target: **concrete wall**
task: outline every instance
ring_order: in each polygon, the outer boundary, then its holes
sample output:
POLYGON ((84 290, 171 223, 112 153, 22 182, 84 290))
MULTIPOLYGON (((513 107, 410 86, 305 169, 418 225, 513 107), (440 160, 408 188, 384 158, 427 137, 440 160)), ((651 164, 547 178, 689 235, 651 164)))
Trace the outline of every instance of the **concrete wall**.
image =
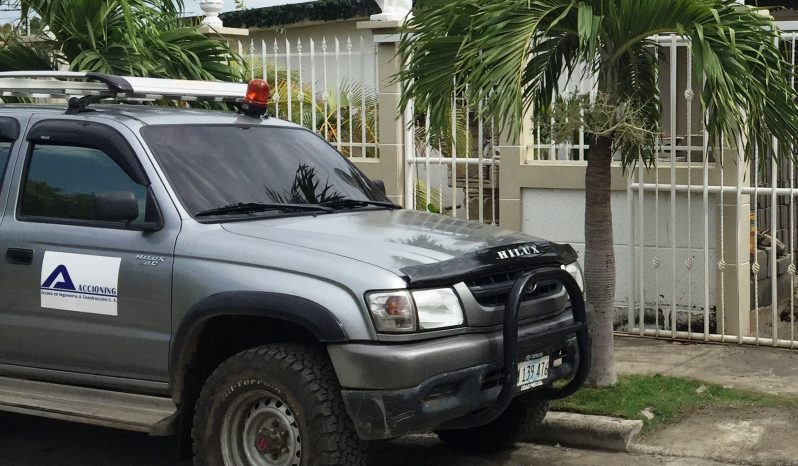
MULTIPOLYGON (((633 195, 632 214, 630 218, 627 191, 613 191, 612 197, 614 239, 616 259, 616 303, 621 306, 627 306, 633 280, 639 269, 640 244, 644 249, 643 267, 645 300, 648 307, 657 303, 657 285, 659 287, 659 305, 672 303, 672 283, 676 285, 676 304, 678 308, 688 308, 688 299, 693 307, 704 308, 704 212, 701 198, 693 195, 691 202, 691 247, 688 247, 687 222, 687 195, 682 193, 676 195, 677 225, 672 225, 670 214, 670 194, 660 193, 658 223, 655 216, 657 202, 653 193, 646 192, 643 203, 643 240, 636 239, 635 263, 630 263, 628 248, 630 237, 630 224, 634 229, 633 234, 635 239, 639 233, 640 210, 638 197, 633 195), (677 232, 675 274, 672 262, 671 233, 675 227, 677 232), (693 259, 692 275, 688 274, 685 262, 690 255, 693 259), (660 266, 656 268, 653 264, 655 254, 660 260, 660 266), (659 270, 659 283, 657 284, 657 270, 659 270), (659 229, 659 242, 656 234, 659 229)), ((579 190, 540 188, 522 188, 522 211, 521 230, 526 233, 560 242, 570 243, 580 255, 580 262, 584 257, 584 191, 579 190)), ((708 283, 711 307, 715 302, 715 265, 717 258, 714 239, 717 233, 718 208, 716 196, 711 196, 709 203, 709 237, 713 239, 710 243, 709 258, 711 271, 708 283)))

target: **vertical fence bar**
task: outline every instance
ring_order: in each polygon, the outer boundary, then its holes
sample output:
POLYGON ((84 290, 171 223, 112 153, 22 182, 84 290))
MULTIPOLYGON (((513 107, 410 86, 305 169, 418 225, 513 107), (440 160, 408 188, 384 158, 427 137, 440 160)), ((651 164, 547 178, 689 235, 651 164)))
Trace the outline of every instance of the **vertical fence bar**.
POLYGON ((340 60, 340 42, 337 36, 335 39, 335 82, 336 80, 335 87, 336 91, 335 96, 336 126, 335 130, 336 146, 339 151, 342 151, 342 132, 341 128, 342 124, 341 111, 341 85, 340 60))
MULTIPOLYGON (((790 263, 788 267, 788 272, 790 276, 790 348, 795 349, 795 276, 796 272, 794 243, 795 239, 795 221, 794 217, 795 209, 794 201, 795 193, 795 184, 794 179, 795 171, 795 167, 793 163, 789 163, 789 180, 790 188, 789 211, 789 235, 790 263)), ((795 89, 796 40, 796 36, 794 33, 791 38, 790 55, 791 71, 790 75, 791 87, 795 89)), ((796 149, 794 141, 790 149, 794 153, 796 149)))
MULTIPOLYGON (((769 253, 770 259, 769 263, 771 279, 771 311, 772 333, 772 342, 773 346, 777 346, 779 317, 778 316, 778 257, 777 252, 778 212, 778 197, 777 193, 778 183, 778 164, 775 159, 770 160, 771 170, 771 194, 770 198, 771 204, 770 222, 771 244, 769 253)), ((777 140, 773 138, 774 153, 778 153, 779 149, 779 145, 777 140)))
POLYGON ((311 110, 312 130, 315 134, 318 132, 317 111, 317 93, 315 53, 315 42, 312 37, 309 40, 310 50, 311 84, 311 110))
POLYGON ((327 44, 326 37, 322 37, 322 42, 321 46, 322 50, 323 83, 322 96, 323 111, 322 128, 322 134, 325 140, 330 141, 330 130, 329 126, 330 122, 329 105, 329 94, 327 66, 327 44))
MULTIPOLYGON (((424 151, 426 182, 426 195, 425 197, 427 205, 423 206, 425 211, 429 210, 428 206, 431 204, 435 205, 432 195, 430 166, 431 138, 431 133, 429 130, 431 122, 430 119, 430 111, 428 107, 425 116, 425 147, 424 151)), ((442 211, 442 199, 439 199, 438 204, 438 210, 440 214, 442 211)))
MULTIPOLYGON (((414 100, 410 100, 403 112, 402 117, 402 129, 404 133, 402 136, 404 142, 403 149, 403 165, 405 169, 405 206, 414 210, 417 206, 416 178, 415 165, 411 160, 415 160, 415 148, 413 143, 415 130, 415 105, 414 100)), ((352 151, 350 144, 350 156, 352 151)), ((351 131, 350 133, 350 142, 351 140, 351 131)))
MULTIPOLYGON (((652 260, 652 264, 654 268, 655 282, 654 311, 655 336, 659 336, 659 330, 660 279, 659 268, 660 264, 659 251, 660 244, 659 211, 659 161, 663 147, 662 137, 658 137, 654 153, 654 159, 652 165, 654 169, 655 181, 654 204, 654 217, 655 233, 654 256, 652 260)), ((662 58, 659 54, 659 49, 656 49, 657 63, 662 63, 662 58)), ((657 81, 659 81, 659 66, 656 67, 655 74, 657 81)))
POLYGON ((261 39, 261 46, 260 50, 261 60, 261 73, 259 77, 265 80, 268 85, 267 64, 267 53, 265 39, 261 39))
POLYGON ((251 39, 249 48, 248 53, 249 57, 250 79, 251 80, 255 78, 255 46, 254 39, 251 39))
POLYGON ((655 153, 655 159, 653 163, 655 178, 655 204, 654 208, 655 222, 655 250, 652 264, 655 270, 655 305, 654 309, 655 317, 655 335, 659 337, 660 288, 660 268, 661 262, 659 257, 660 239, 659 201, 659 188, 660 184, 659 175, 659 166, 658 162, 660 153, 662 149, 662 142, 660 139, 658 149, 655 153))
POLYGON ((635 261, 634 214, 634 207, 632 185, 634 174, 632 170, 627 178, 627 195, 628 227, 627 255, 629 266, 630 275, 629 284, 627 314, 627 333, 631 333, 633 328, 635 301, 634 297, 635 289, 635 280, 636 274, 634 273, 635 265, 635 261))
MULTIPOLYGON (((354 145, 353 132, 353 119, 354 115, 353 106, 353 87, 354 83, 349 79, 347 79, 347 103, 348 113, 347 115, 349 139, 348 137, 349 149, 349 155, 350 157, 354 155, 353 150, 354 145)), ((346 45, 347 51, 348 72, 351 73, 352 67, 352 58, 353 48, 351 38, 351 36, 348 36, 346 45)), ((404 142, 409 143, 409 140, 404 142)))
POLYGON ((285 41, 286 72, 286 90, 287 112, 287 118, 289 121, 293 121, 292 108, 292 82, 291 51, 291 45, 286 34, 285 41))
MULTIPOLYGON (((261 46, 260 50, 261 60, 261 65, 262 69, 259 77, 265 80, 268 85, 267 64, 267 52, 265 39, 261 39, 261 46)), ((270 87, 271 89, 271 84, 270 87)))
POLYGON ((457 99, 456 94, 452 94, 452 107, 451 111, 452 119, 452 126, 451 130, 452 134, 451 139, 451 176, 452 210, 452 217, 457 217, 457 134, 457 99))
MULTIPOLYGON (((720 258, 717 264, 717 269, 719 273, 720 287, 720 297, 719 301, 720 313, 720 332, 722 336, 726 336, 725 321, 725 269, 726 265, 725 258, 725 253, 724 196, 724 190, 720 189, 718 204, 720 210, 719 215, 719 231, 720 243, 719 252, 720 258)), ((719 138, 720 155, 721 159, 725 156, 722 133, 719 138)), ((722 166, 719 171, 721 188, 725 186, 724 171, 722 166)))
POLYGON ((703 229, 704 243, 704 317, 703 323, 704 329, 704 340, 709 342, 710 328, 709 311, 710 307, 709 290, 709 219, 710 215, 709 208, 709 143, 707 130, 704 128, 703 137, 703 192, 704 230, 703 229))
POLYGON ((279 48, 278 43, 276 38, 273 45, 274 59, 274 88, 273 99, 275 103, 275 118, 280 118, 280 114, 279 107, 281 97, 279 89, 278 59, 279 48))
POLYGON ((754 183, 753 205, 752 207, 754 219, 755 242, 754 257, 754 262, 752 266, 752 271, 754 283, 754 303, 755 329, 756 345, 759 345, 759 314, 758 277, 760 269, 758 249, 758 220, 759 222, 758 201, 759 171, 759 154, 758 147, 755 143, 754 148, 754 167, 752 176, 754 183))
POLYGON ((497 209, 500 205, 500 201, 497 194, 496 177, 496 172, 497 168, 496 163, 496 152, 494 144, 495 144, 496 132, 495 118, 491 117, 490 142, 489 151, 491 162, 490 168, 491 190, 492 195, 491 200, 491 214, 492 220, 491 225, 496 226, 497 224, 497 218, 496 213, 497 209))
POLYGON ((671 91, 670 95, 671 111, 670 115, 671 133, 670 148, 671 152, 670 163, 670 185, 671 243, 671 269, 672 273, 671 282, 671 308, 670 317, 671 337, 676 338, 676 242, 676 192, 675 187, 677 182, 676 177, 676 153, 677 121, 676 117, 677 107, 677 83, 678 51, 676 39, 676 35, 672 33, 670 47, 670 83, 671 91))
MULTIPOLYGON (((470 220, 470 197, 469 180, 470 150, 470 139, 471 139, 469 119, 470 107, 470 103, 463 96, 463 109, 465 129, 465 158, 464 169, 465 175, 464 180, 464 188, 465 218, 470 220)), ((466 86, 466 96, 468 91, 466 86)))
POLYGON ((795 276, 796 272, 795 257, 795 249, 794 245, 795 237, 795 220, 794 216, 795 208, 794 200, 795 194, 795 166, 790 162, 789 178, 790 188, 789 211, 789 237, 790 263, 788 267, 788 272, 790 276, 790 331, 791 349, 795 349, 795 291, 795 276))
MULTIPOLYGON (((480 99, 478 103, 477 135, 478 141, 478 187, 479 209, 478 215, 480 223, 484 223, 484 206, 485 202, 484 197, 484 182, 483 177, 485 172, 484 167, 484 154, 485 148, 484 129, 483 125, 484 121, 482 116, 483 106, 482 94, 480 91, 480 99)), ((490 194, 494 196, 495 192, 490 194)))
POLYGON ((646 250, 645 239, 645 229, 644 222, 645 218, 644 201, 645 192, 643 187, 644 181, 643 171, 644 161, 640 152, 638 164, 638 183, 640 186, 638 192, 638 240, 640 244, 640 252, 638 260, 638 266, 639 302, 640 307, 639 314, 639 335, 643 337, 645 330, 645 279, 644 275, 646 250))
POLYGON ((298 83, 299 115, 299 123, 301 126, 305 126, 304 119, 304 111, 305 89, 305 82, 303 81, 302 50, 302 44, 301 39, 297 38, 297 43, 298 65, 298 83))
POLYGON ((365 58, 366 60, 365 48, 363 36, 359 36, 361 68, 361 106, 360 110, 361 124, 361 157, 367 157, 367 137, 366 114, 366 110, 367 106, 366 101, 366 91, 367 91, 365 75, 365 58))
MULTIPOLYGON (((743 205, 742 198, 742 187, 744 170, 741 174, 739 166, 736 178, 737 188, 735 197, 736 225, 740 225, 742 220, 741 215, 742 215, 740 207, 743 205)), ((742 240, 740 228, 736 228, 736 244, 738 249, 742 240)), ((738 324, 738 344, 742 344, 743 338, 742 326, 738 324)), ((743 140, 738 141, 736 151, 741 151, 743 147, 743 140)), ((750 308, 750 299, 749 302, 741 303, 738 306, 745 306, 746 309, 750 308)), ((740 261, 738 257, 735 262, 739 265, 740 261)), ((748 285, 750 291, 750 282, 748 285)), ((750 317, 749 319, 749 326, 750 324, 750 317)))
MULTIPOLYGON (((686 50, 686 87, 684 95, 687 109, 686 117, 687 133, 687 185, 692 188, 692 108, 694 95, 692 85, 692 54, 688 47, 686 50)), ((692 339, 692 276, 693 260, 692 237, 692 189, 687 190, 687 256, 685 262, 685 266, 687 274, 687 316, 688 338, 692 339)))
MULTIPOLYGON (((379 128, 379 110, 378 112, 379 99, 375 96, 373 108, 373 117, 374 121, 373 125, 374 131, 374 139, 375 145, 374 149, 375 157, 379 157, 379 147, 378 143, 380 139, 379 128)), ((372 54, 374 62, 374 89, 376 93, 380 87, 379 82, 379 70, 378 49, 376 43, 372 48, 372 54)))

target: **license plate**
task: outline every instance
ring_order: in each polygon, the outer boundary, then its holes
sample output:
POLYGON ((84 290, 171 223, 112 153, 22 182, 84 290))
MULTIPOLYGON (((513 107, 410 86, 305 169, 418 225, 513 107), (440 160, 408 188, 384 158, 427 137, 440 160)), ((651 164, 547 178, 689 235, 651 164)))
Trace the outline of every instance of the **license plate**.
POLYGON ((525 360, 518 363, 518 379, 517 386, 521 392, 526 390, 542 385, 548 377, 550 360, 550 356, 537 356, 528 356, 525 360))

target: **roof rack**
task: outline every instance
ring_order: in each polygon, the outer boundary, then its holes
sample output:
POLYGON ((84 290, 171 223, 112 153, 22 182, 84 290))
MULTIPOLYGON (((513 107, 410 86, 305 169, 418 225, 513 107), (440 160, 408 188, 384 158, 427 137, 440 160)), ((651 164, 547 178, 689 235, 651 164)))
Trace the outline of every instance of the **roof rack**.
POLYGON ((0 97, 55 98, 90 97, 92 102, 104 99, 127 100, 170 100, 193 101, 242 102, 247 90, 247 84, 226 82, 164 79, 116 76, 90 72, 44 71, 24 71, 22 72, 0 72, 0 97))

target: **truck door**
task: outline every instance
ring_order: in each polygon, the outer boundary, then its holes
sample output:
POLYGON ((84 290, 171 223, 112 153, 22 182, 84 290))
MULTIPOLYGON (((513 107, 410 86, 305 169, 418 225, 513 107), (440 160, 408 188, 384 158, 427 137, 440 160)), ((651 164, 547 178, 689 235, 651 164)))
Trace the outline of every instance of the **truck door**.
POLYGON ((125 380, 143 380, 165 385, 168 379, 168 353, 171 330, 171 280, 174 245, 181 224, 175 209, 132 131, 116 122, 91 121, 82 116, 34 117, 20 148, 22 155, 16 167, 4 221, 0 226, 0 249, 6 258, 0 265, 0 364, 49 374, 79 373, 125 380), (98 200, 121 195, 135 197, 139 215, 131 221, 110 221, 98 215, 98 200))

